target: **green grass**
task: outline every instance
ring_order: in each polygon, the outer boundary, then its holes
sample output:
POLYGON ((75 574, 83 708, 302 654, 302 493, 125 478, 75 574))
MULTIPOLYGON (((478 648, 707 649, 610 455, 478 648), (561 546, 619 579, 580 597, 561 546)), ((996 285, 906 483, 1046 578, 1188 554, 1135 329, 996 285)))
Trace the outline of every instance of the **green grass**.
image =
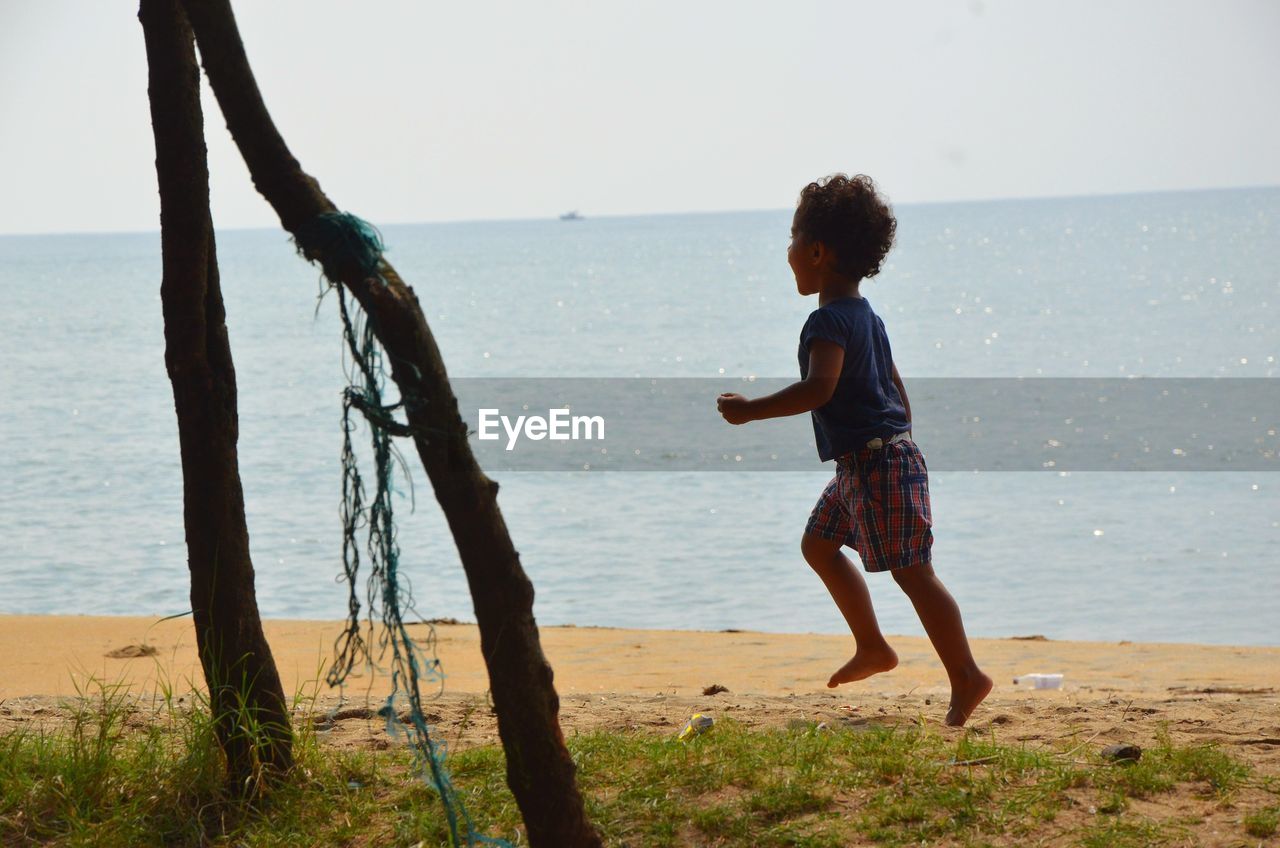
MULTIPOLYGON (((1093 748, 1033 749, 973 733, 961 737, 925 726, 749 730, 727 718, 689 743, 632 733, 596 732, 568 739, 590 815, 611 846, 783 846, 834 848, 855 839, 891 846, 938 843, 1011 845, 1066 827, 1079 845, 1136 846, 1186 840, 1186 821, 1151 820, 1136 813, 1132 801, 1179 790, 1226 806, 1243 786, 1275 787, 1271 775, 1256 779, 1245 765, 1212 746, 1177 746, 1164 736, 1136 763, 1121 765, 1104 762, 1093 748)), ((207 701, 188 708, 175 704, 170 693, 141 712, 125 691, 104 685, 94 698, 73 707, 70 719, 53 732, 18 730, 0 736, 0 845, 217 845, 232 846, 448 844, 439 801, 431 789, 410 777, 405 751, 346 751, 327 746, 301 721, 295 746, 297 769, 267 795, 251 802, 227 793, 207 701)), ((495 746, 456 752, 449 759, 454 781, 480 831, 522 843, 518 810, 505 784, 503 751, 495 746)), ((1239 837, 1266 838, 1278 830, 1280 806, 1238 810, 1239 837)))
POLYGON ((1246 832, 1251 836, 1262 838, 1267 838, 1275 835, 1280 824, 1280 807, 1272 806, 1258 810, 1246 815, 1243 820, 1246 832))

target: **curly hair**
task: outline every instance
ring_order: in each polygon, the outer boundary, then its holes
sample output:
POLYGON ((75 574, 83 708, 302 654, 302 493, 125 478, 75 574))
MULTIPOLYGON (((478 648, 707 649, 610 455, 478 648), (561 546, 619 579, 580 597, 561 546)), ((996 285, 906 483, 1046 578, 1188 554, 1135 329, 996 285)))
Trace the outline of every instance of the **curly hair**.
POLYGON ((896 220, 888 202, 878 193, 872 178, 861 174, 851 177, 838 173, 807 185, 801 191, 795 216, 795 228, 806 240, 821 242, 834 252, 837 272, 859 279, 874 277, 880 272, 883 261, 893 244, 896 231, 896 220))

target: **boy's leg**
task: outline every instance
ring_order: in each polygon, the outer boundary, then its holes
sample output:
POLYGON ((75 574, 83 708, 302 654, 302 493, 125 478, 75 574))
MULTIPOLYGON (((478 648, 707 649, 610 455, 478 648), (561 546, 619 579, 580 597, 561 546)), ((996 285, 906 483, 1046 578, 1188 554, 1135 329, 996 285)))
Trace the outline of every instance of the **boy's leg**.
POLYGON ((897 665, 898 658, 881 633, 866 583, 854 565, 841 550, 841 542, 806 533, 802 539, 802 552, 806 560, 823 581, 853 633, 856 643, 856 655, 830 677, 828 686, 834 688, 840 684, 863 679, 877 673, 890 670, 897 665))
POLYGON ((947 672, 952 690, 950 705, 945 721, 947 725, 962 726, 992 688, 994 682, 979 669, 971 652, 957 603, 936 575, 930 564, 892 570, 893 577, 911 601, 927 633, 947 672))

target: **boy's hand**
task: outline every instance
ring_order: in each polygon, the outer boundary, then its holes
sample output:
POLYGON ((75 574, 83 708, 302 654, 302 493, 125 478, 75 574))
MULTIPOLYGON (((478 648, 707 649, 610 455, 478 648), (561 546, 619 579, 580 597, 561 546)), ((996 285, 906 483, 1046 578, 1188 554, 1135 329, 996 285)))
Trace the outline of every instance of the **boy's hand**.
POLYGON ((735 425, 746 423, 752 420, 749 406, 750 400, 740 394, 734 393, 723 393, 717 397, 717 409, 728 423, 735 425))

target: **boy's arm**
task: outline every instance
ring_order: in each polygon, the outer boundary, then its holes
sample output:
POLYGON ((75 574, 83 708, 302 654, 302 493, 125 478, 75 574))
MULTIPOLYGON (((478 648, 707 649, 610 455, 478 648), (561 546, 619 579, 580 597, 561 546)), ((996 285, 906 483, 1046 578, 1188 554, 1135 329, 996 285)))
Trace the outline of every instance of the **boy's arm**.
POLYGON ((910 425, 912 421, 911 409, 904 385, 895 364, 893 364, 892 379, 899 392, 904 405, 908 424, 910 425))
POLYGON ((822 407, 834 394, 843 365, 845 351, 838 344, 824 340, 814 340, 810 349, 809 364, 806 378, 770 395, 755 399, 748 399, 737 393, 721 394, 718 399, 718 409, 730 424, 741 424, 750 421, 801 414, 822 407))

